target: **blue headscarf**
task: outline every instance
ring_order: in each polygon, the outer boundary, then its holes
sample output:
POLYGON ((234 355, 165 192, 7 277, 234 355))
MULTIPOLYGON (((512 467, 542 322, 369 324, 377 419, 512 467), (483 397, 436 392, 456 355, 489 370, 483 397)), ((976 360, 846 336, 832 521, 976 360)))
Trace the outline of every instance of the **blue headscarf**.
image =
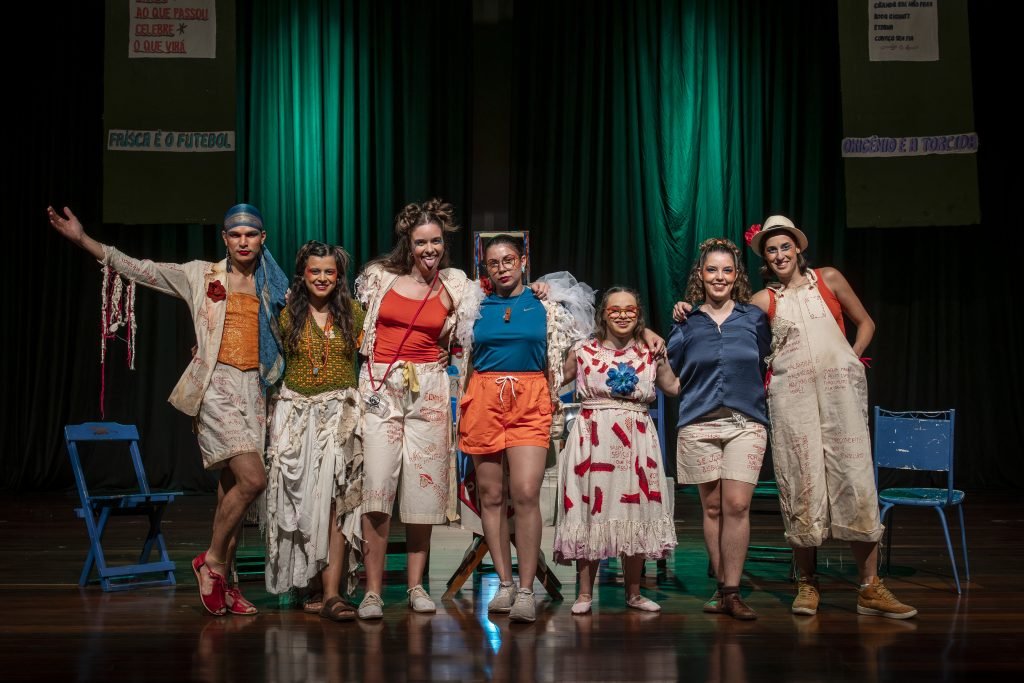
MULTIPOLYGON (((259 371, 261 384, 264 389, 278 382, 283 375, 285 366, 282 341, 278 324, 278 315, 285 305, 285 294, 291 282, 279 266, 268 249, 264 246, 260 252, 260 259, 254 274, 256 292, 260 302, 258 319, 259 323, 259 371)), ((244 203, 236 205, 227 211, 224 220, 224 231, 239 226, 248 226, 263 231, 263 221, 259 210, 254 206, 244 203)))

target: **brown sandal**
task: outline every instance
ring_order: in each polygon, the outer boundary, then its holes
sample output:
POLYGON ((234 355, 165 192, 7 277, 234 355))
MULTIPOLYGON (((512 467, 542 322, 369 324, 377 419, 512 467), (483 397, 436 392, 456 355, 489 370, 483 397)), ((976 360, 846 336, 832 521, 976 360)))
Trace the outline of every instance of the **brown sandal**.
POLYGON ((337 622, 351 621, 355 619, 356 613, 354 609, 349 605, 339 596, 335 596, 326 600, 319 612, 319 617, 337 622))
POLYGON ((318 592, 306 598, 302 604, 303 611, 308 614, 320 614, 323 608, 323 597, 322 593, 318 592))

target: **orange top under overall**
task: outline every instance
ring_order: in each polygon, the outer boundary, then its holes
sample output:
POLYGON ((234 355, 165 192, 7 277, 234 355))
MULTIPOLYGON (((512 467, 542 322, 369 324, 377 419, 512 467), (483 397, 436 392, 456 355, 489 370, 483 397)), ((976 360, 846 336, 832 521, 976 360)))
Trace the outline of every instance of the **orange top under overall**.
POLYGON ((375 361, 379 363, 389 363, 395 359, 408 361, 416 363, 438 362, 438 339, 447 316, 448 311, 439 295, 429 298, 416 318, 411 332, 399 351, 399 346, 411 321, 422 303, 422 299, 413 299, 403 296, 392 289, 384 295, 378 314, 374 352, 375 361))
MULTIPOLYGON (((836 321, 844 336, 846 333, 841 304, 834 292, 829 288, 819 269, 814 269, 814 272, 817 277, 817 284, 819 292, 826 306, 836 321)), ((769 320, 774 319, 776 311, 776 294, 773 290, 769 289, 769 305, 768 316, 769 320)))
POLYGON ((242 293, 228 293, 223 333, 217 361, 229 365, 244 371, 258 369, 259 365, 258 321, 259 299, 254 295, 242 293))

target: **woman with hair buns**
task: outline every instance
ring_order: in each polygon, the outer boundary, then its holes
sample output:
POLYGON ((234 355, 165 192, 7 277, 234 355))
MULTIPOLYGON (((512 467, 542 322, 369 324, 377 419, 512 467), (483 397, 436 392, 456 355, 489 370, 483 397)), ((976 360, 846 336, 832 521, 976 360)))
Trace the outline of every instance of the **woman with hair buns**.
POLYGON ((756 620, 757 614, 743 601, 739 589, 750 536, 749 507, 762 464, 767 441, 764 383, 764 358, 769 353, 770 331, 766 315, 750 302, 751 290, 737 246, 727 239, 715 238, 704 241, 689 276, 686 299, 699 304, 682 323, 675 325, 669 339, 669 361, 681 384, 677 442, 678 482, 697 485, 702 505, 704 539, 717 581, 716 593, 704 606, 705 613, 726 614, 740 620, 756 620))
POLYGON ((409 607, 417 612, 434 612, 436 608, 422 582, 433 527, 454 517, 454 496, 450 495, 450 483, 454 483, 454 462, 449 455, 452 429, 449 381, 445 365, 438 360, 438 344, 448 345, 468 283, 465 272, 450 267, 446 236, 457 230, 452 206, 438 198, 421 204, 408 204, 395 219, 396 244, 390 253, 368 263, 356 281, 356 294, 366 313, 360 352, 367 360, 360 371, 359 388, 363 403, 364 488, 361 508, 367 591, 356 613, 363 620, 383 617, 382 585, 391 514, 397 496, 406 534, 409 607))
POLYGON ((761 273, 771 281, 752 301, 766 311, 773 328, 772 354, 767 360, 771 377, 767 397, 772 433, 773 457, 788 543, 792 544, 799 573, 797 595, 791 607, 793 614, 816 615, 819 599, 814 550, 829 536, 849 542, 859 571, 858 613, 897 619, 912 618, 918 610, 899 601, 877 576, 877 549, 882 533, 870 445, 866 375, 860 357, 872 339, 876 326, 843 275, 834 268, 809 269, 803 253, 809 244, 806 236, 787 216, 775 215, 747 231, 748 246, 765 261, 761 273), (857 327, 852 346, 846 338, 844 315, 857 327))
POLYGON ((278 317, 287 360, 283 382, 272 404, 268 453, 266 589, 271 593, 281 593, 319 583, 323 590, 318 612, 321 617, 335 621, 353 620, 356 614, 341 596, 342 573, 347 564, 346 594, 355 589, 360 533, 354 510, 359 503, 362 483, 362 446, 357 433, 363 405, 356 387, 356 347, 364 316, 361 307, 352 299, 347 284, 348 254, 340 247, 310 240, 298 252, 286 309, 278 317))

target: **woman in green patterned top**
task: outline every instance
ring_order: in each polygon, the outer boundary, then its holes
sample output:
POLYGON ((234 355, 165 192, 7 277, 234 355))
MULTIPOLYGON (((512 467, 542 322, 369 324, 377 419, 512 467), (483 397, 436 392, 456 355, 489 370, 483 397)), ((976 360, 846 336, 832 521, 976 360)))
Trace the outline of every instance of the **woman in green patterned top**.
POLYGON ((350 258, 342 248, 311 240, 299 250, 286 309, 281 313, 280 324, 285 345, 286 367, 283 383, 273 404, 268 448, 267 531, 266 587, 272 594, 309 587, 319 576, 323 594, 320 616, 336 621, 354 619, 355 613, 341 596, 341 577, 347 563, 346 594, 354 590, 361 541, 359 520, 352 513, 362 498, 362 441, 356 432, 361 419, 362 402, 358 396, 355 364, 358 332, 362 327, 364 312, 348 291, 346 273, 350 258))

